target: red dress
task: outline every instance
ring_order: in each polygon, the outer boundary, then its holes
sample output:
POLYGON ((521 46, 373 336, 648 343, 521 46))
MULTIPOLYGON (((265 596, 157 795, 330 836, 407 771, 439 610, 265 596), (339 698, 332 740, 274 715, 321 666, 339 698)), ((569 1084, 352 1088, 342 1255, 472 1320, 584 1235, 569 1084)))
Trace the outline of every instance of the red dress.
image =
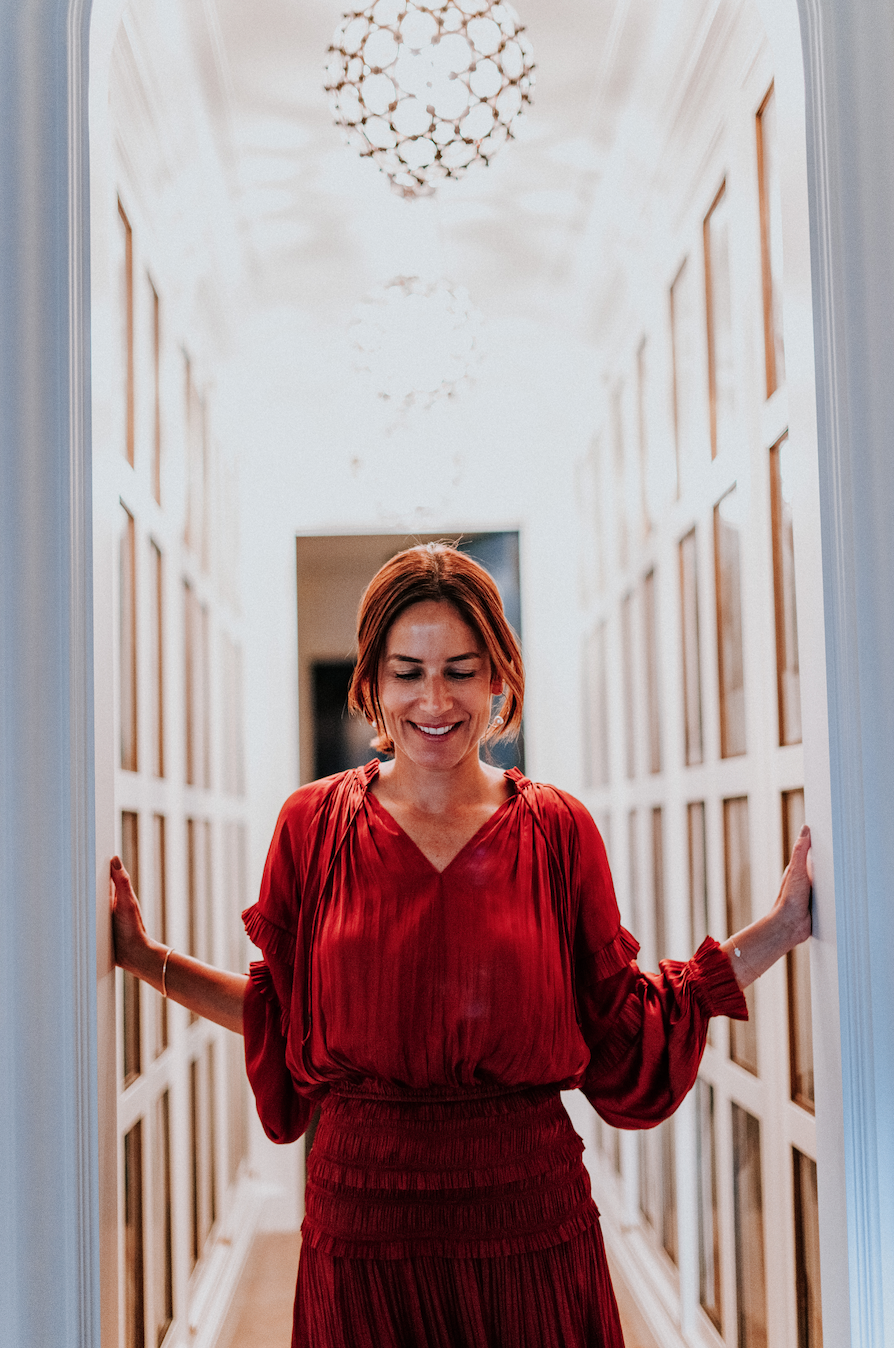
POLYGON ((728 959, 710 937, 690 962, 663 961, 660 975, 643 974, 632 961, 639 947, 621 925, 603 843, 588 811, 570 795, 508 772, 513 792, 443 871, 438 872, 368 789, 379 771, 377 762, 297 790, 281 812, 267 860, 259 902, 244 914, 247 931, 265 958, 252 966, 244 1013, 246 1064, 264 1129, 278 1143, 301 1136, 317 1103, 324 1106, 310 1157, 292 1348, 622 1348, 623 1343, 582 1150, 558 1091, 579 1086, 606 1122, 619 1127, 653 1126, 672 1113, 695 1080, 710 1015, 748 1015, 728 959))

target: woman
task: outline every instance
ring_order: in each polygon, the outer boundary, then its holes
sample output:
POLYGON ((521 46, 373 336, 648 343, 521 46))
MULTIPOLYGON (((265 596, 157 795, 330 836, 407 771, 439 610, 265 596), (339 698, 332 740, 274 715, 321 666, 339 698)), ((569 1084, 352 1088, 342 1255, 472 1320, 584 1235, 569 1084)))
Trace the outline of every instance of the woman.
POLYGON ((747 1016, 742 990, 810 931, 809 832, 802 830, 772 912, 721 946, 709 937, 688 963, 664 961, 660 975, 641 974, 633 960, 639 946, 621 926, 602 841, 588 811, 569 795, 481 761, 482 742, 518 731, 524 686, 520 653, 494 584, 483 568, 449 546, 428 544, 402 552, 381 568, 362 599, 351 705, 377 727, 377 746, 393 757, 303 787, 285 803, 270 847, 259 902, 244 914, 246 929, 264 956, 247 979, 200 964, 148 939, 126 873, 113 861, 115 944, 119 964, 198 1013, 245 1035, 246 1065, 265 1131, 278 1143, 301 1136, 317 1103, 323 1107, 309 1164, 292 1348, 622 1348, 622 1337, 582 1150, 559 1097, 560 1089, 579 1086, 610 1125, 650 1127, 670 1115, 694 1082, 711 1015, 747 1016))

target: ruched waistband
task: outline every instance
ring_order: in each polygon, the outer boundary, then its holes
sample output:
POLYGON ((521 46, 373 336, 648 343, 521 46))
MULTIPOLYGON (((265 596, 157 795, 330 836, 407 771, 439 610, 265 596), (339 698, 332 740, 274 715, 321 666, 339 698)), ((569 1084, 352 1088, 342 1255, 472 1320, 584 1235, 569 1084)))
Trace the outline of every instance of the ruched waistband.
POLYGON ((325 1101, 308 1163, 304 1239, 310 1246, 341 1257, 397 1259, 425 1254, 458 1257, 483 1257, 521 1253, 560 1244, 594 1225, 598 1218, 582 1156, 583 1147, 554 1087, 508 1093, 466 1095, 461 1099, 370 1098, 353 1091, 332 1092, 325 1101))

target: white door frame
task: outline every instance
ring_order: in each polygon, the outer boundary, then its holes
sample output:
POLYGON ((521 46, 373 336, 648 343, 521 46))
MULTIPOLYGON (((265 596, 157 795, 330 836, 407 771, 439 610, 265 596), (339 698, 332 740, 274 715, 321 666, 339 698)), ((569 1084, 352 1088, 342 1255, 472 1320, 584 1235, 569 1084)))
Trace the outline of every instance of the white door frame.
MULTIPOLYGON (((95 858, 91 513, 88 129, 87 106, 90 0, 2 0, 0 19, 0 568, 0 733, 2 737, 0 933, 6 960, 0 991, 0 1311, 9 1348, 100 1348, 100 1220, 97 993, 106 1001, 110 970, 108 930, 94 921, 106 893, 95 858)), ((894 619, 894 491, 892 342, 894 178, 894 34, 888 0, 798 0, 804 64, 813 305, 832 837, 818 842, 819 894, 834 881, 842 1056, 842 1137, 848 1254, 831 1273, 851 1348, 877 1348, 894 1329, 894 1277, 882 1277, 894 1258, 894 983, 889 968, 894 919, 886 885, 894 870, 894 832, 885 815, 894 796, 894 619)))

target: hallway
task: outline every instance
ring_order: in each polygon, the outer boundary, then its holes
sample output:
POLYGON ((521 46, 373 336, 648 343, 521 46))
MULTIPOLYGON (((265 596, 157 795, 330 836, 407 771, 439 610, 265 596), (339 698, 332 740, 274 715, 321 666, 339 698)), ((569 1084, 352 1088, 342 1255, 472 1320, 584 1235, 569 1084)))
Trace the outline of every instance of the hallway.
POLYGON ((590 1171, 627 1305, 632 1348, 878 1348, 894 1318, 885 1251, 894 1248, 890 1047, 894 989, 884 958, 894 939, 885 879, 893 871, 894 718, 890 717, 894 387, 889 377, 894 171, 894 34, 885 0, 519 0, 522 21, 501 0, 376 0, 376 13, 340 23, 340 0, 38 0, 0 16, 2 385, 2 923, 13 959, 2 997, 0 1295, 13 1348, 213 1348, 228 1304, 231 1342, 289 1315, 305 1149, 270 1145, 248 1094, 240 1041, 114 969, 106 888, 110 855, 125 856, 153 935, 174 950, 241 972, 254 956, 238 916, 255 898, 280 803, 327 762, 315 713, 325 703, 333 742, 366 756, 367 727, 344 723, 338 695, 355 655, 350 619, 374 555, 422 537, 511 540, 512 595, 526 663, 524 771, 578 796, 605 839, 623 922, 640 939, 642 968, 688 958, 708 933, 722 940, 767 910, 802 819, 812 824, 816 866, 812 939, 750 988, 748 1022, 713 1021, 694 1087, 676 1114, 651 1131, 609 1127, 576 1092, 566 1101, 590 1171), (257 1235, 244 1305, 232 1288, 257 1235))
MULTIPOLYGON (((300 1237, 295 1233, 263 1232, 256 1235, 215 1348, 288 1348, 291 1334, 295 1272, 300 1248, 300 1237)), ((651 1335, 637 1310, 633 1296, 613 1265, 612 1276, 625 1335, 625 1348, 663 1348, 651 1335)))

